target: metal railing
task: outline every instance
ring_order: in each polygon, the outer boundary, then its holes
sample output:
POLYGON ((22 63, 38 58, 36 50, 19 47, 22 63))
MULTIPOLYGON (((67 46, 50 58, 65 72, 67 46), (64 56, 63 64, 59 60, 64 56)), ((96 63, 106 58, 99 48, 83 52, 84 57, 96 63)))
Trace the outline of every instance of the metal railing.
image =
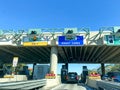
POLYGON ((0 90, 27 90, 39 88, 46 85, 46 79, 42 79, 38 80, 32 80, 26 81, 12 82, 0 83, 0 90))

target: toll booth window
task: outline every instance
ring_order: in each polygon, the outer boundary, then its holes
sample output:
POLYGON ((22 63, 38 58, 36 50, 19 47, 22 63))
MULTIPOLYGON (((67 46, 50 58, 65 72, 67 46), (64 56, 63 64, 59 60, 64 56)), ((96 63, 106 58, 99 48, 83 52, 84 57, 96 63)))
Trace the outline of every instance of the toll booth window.
POLYGON ((35 31, 31 31, 31 34, 37 34, 37 32, 35 31))

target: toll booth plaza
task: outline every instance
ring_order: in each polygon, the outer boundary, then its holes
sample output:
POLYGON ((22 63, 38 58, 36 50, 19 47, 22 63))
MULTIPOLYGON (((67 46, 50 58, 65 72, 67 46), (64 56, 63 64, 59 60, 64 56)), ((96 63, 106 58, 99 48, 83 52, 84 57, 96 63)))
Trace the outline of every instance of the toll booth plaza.
MULTIPOLYGON (((13 67, 16 67, 16 64, 19 63, 29 64, 33 64, 33 69, 32 78, 34 78, 34 80, 38 78, 40 79, 39 75, 37 73, 39 72, 43 74, 44 72, 44 76, 40 76, 43 77, 50 80, 50 79, 55 80, 57 80, 53 82, 59 82, 54 84, 54 85, 60 83, 60 76, 58 80, 57 71, 57 63, 61 63, 65 64, 66 70, 67 72, 68 70, 68 64, 71 63, 84 63, 101 64, 102 75, 106 74, 105 73, 105 69, 104 64, 108 63, 109 64, 113 64, 120 63, 120 59, 119 61, 120 55, 120 26, 116 26, 114 27, 103 27, 95 31, 93 31, 88 28, 49 28, 29 29, 26 31, 20 30, 15 33, 14 32, 16 31, 12 31, 0 30, 0 64, 2 68, 4 66, 4 70, 11 71, 9 70, 3 65, 14 63, 13 67), (41 67, 36 65, 37 63, 42 64, 50 64, 50 66, 41 67), (14 59, 14 62, 13 59, 14 57, 18 57, 14 59)), ((99 87, 97 85, 101 86, 99 88, 101 88, 102 82, 98 82, 94 80, 92 81, 95 82, 95 89, 99 87)), ((110 86, 111 86, 109 83, 106 84, 110 86)), ((92 76, 88 78, 91 79, 92 76)), ((112 86, 116 86, 117 85, 112 85, 112 86)))

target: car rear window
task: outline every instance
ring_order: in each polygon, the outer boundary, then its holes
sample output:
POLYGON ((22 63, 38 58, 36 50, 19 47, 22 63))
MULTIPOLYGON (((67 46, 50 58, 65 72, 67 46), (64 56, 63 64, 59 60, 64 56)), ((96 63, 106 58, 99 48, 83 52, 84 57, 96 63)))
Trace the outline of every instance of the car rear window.
POLYGON ((106 75, 111 76, 120 76, 120 72, 110 72, 106 75))
POLYGON ((115 76, 120 76, 120 73, 114 73, 115 76))
POLYGON ((76 73, 69 73, 68 75, 71 77, 74 77, 78 74, 76 73))

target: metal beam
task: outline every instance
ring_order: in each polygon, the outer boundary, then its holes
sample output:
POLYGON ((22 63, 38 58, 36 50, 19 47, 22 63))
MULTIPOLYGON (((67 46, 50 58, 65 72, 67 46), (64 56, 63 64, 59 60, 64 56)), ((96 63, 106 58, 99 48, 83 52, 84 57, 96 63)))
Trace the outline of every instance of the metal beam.
POLYGON ((34 51, 35 55, 39 56, 37 57, 37 61, 38 61, 42 58, 43 59, 44 57, 44 59, 48 56, 46 56, 42 54, 40 54, 40 50, 38 53, 37 49, 33 48, 31 48, 33 49, 29 51, 34 51))
MULTIPOLYGON (((119 63, 120 61, 120 53, 119 53, 113 57, 112 58, 108 60, 110 63, 110 61, 115 63, 119 63)), ((106 62, 107 62, 108 61, 106 61, 106 62)))
POLYGON ((120 48, 117 49, 119 50, 117 50, 111 55, 104 60, 103 63, 110 59, 117 54, 120 53, 120 48))
POLYGON ((82 48, 84 47, 81 47, 80 50, 80 60, 78 61, 81 61, 82 57, 82 48))
POLYGON ((72 59, 74 58, 73 55, 72 47, 70 45, 70 51, 72 59))
POLYGON ((2 50, 11 54, 13 54, 14 57, 14 55, 22 58, 26 60, 27 60, 29 59, 19 54, 13 52, 9 50, 8 46, 7 49, 6 49, 2 47, 2 49, 0 46, 0 50, 2 50))
POLYGON ((104 57, 104 55, 108 52, 110 52, 108 51, 112 48, 108 47, 107 47, 103 53, 99 56, 97 60, 98 62, 102 63, 102 59, 100 58, 104 57), (100 61, 98 61, 98 60, 99 60, 100 61))
POLYGON ((35 56, 34 58, 34 54, 32 50, 27 48, 26 46, 24 51, 26 52, 25 55, 26 57, 29 56, 28 58, 33 60, 37 60, 38 58, 35 56), (28 53, 29 51, 29 55, 28 53))
POLYGON ((69 59, 69 57, 66 51, 65 47, 62 47, 62 49, 67 59, 68 61, 69 59))
POLYGON ((85 47, 84 52, 82 59, 82 61, 86 60, 84 59, 87 49, 87 47, 85 47))
MULTIPOLYGON (((93 57, 96 53, 99 48, 100 47, 96 47, 96 48, 89 60, 90 61, 94 61, 92 60, 93 58, 93 57)), ((94 46, 94 48, 95 48, 95 47, 94 46)))
POLYGON ((106 46, 102 47, 99 48, 103 49, 98 53, 94 59, 95 60, 98 62, 98 58, 103 52, 104 54, 105 49, 106 51, 106 46))
POLYGON ((24 47, 17 47, 14 52, 17 53, 18 53, 25 57, 29 59, 31 56, 32 55, 28 54, 28 50, 26 53, 26 50, 21 49, 24 47), (17 49, 17 50, 16 51, 16 49, 17 49))
POLYGON ((87 61, 91 61, 89 60, 88 60, 93 51, 94 47, 92 47, 92 48, 89 52, 88 57, 86 59, 87 61))
POLYGON ((38 47, 37 50, 34 46, 34 48, 32 48, 37 56, 41 57, 41 56, 45 58, 45 57, 49 57, 50 56, 42 53, 40 53, 42 52, 38 50, 38 47))
POLYGON ((77 58, 77 51, 76 48, 78 47, 75 47, 75 58, 77 58))

